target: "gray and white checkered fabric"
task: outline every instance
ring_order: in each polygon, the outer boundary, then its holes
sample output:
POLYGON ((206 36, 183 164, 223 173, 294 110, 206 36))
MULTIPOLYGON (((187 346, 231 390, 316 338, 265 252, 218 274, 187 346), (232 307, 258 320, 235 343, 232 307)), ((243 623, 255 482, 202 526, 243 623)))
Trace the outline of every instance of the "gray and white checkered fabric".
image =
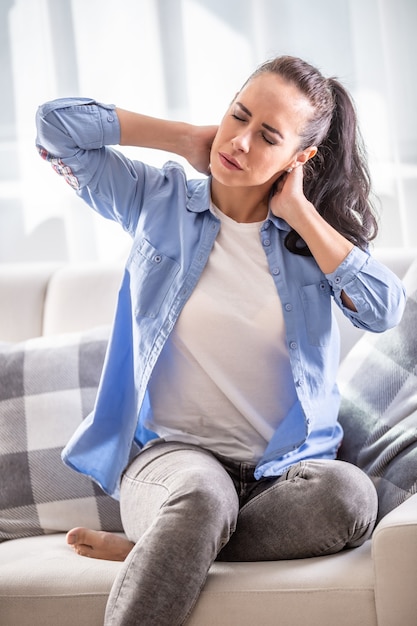
POLYGON ((417 260, 410 268, 404 280, 408 294, 404 316, 398 326, 380 335, 368 334, 362 337, 346 358, 341 367, 339 377, 342 401, 339 419, 346 433, 338 457, 360 466, 372 479, 377 489, 379 500, 379 519, 417 491, 417 272, 417 260))
POLYGON ((122 529, 119 513, 119 505, 89 479, 67 468, 61 461, 61 450, 80 423, 93 408, 109 334, 108 328, 99 328, 88 332, 32 339, 18 344, 0 344, 0 540, 64 531, 80 525, 98 529, 117 531, 122 529))

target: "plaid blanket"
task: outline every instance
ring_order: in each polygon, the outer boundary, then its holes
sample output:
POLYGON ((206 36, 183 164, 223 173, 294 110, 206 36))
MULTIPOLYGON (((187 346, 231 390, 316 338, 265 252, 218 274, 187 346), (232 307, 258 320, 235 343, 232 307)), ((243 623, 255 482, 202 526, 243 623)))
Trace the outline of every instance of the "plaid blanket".
POLYGON ((381 335, 365 334, 346 357, 340 368, 339 381, 342 397, 339 419, 344 429, 345 435, 339 454, 340 458, 356 464, 371 477, 377 489, 379 500, 379 519, 417 491, 417 276, 417 260, 410 267, 404 280, 408 295, 404 316, 398 326, 381 335))
POLYGON ((68 469, 61 461, 61 450, 81 421, 93 408, 108 338, 108 328, 101 328, 83 333, 38 338, 15 344, 0 344, 0 540, 69 530, 73 526, 83 525, 98 529, 118 531, 122 529, 118 504, 89 479, 68 469))

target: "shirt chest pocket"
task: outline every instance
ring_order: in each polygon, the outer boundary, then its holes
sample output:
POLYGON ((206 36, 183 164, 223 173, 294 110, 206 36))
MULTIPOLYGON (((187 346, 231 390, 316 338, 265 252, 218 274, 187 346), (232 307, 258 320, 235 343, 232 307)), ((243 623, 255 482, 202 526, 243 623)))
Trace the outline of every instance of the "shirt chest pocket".
POLYGON ((310 344, 316 346, 328 346, 331 334, 331 290, 327 281, 321 281, 320 283, 308 285, 301 288, 301 296, 307 333, 310 344))
POLYGON ((132 305, 135 316, 152 317, 156 317, 178 271, 180 266, 177 262, 156 249, 149 241, 143 239, 138 246, 132 253, 128 263, 131 283, 132 305))

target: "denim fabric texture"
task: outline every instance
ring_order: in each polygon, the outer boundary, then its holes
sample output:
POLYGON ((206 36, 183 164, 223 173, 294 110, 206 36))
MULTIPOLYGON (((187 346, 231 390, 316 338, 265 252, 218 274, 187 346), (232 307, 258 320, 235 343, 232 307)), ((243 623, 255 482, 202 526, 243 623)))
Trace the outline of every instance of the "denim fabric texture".
POLYGON ((136 544, 123 566, 112 588, 106 611, 105 626, 178 626, 186 623, 204 584, 210 567, 215 559, 227 561, 249 561, 291 559, 325 555, 361 545, 372 533, 377 513, 376 491, 370 479, 357 467, 341 461, 325 460, 301 461, 278 478, 254 479, 254 466, 224 459, 193 445, 158 441, 139 454, 124 474, 121 489, 121 511, 123 524, 128 538, 136 544))

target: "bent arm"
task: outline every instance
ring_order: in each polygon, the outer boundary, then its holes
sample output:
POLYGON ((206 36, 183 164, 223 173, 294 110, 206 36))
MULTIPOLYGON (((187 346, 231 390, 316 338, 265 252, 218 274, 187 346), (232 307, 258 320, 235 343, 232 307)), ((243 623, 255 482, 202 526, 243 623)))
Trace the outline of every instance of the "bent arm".
POLYGON ((133 235, 140 205, 141 193, 149 172, 141 162, 134 162, 110 147, 120 142, 120 124, 113 105, 104 105, 87 98, 65 98, 48 102, 38 108, 36 119, 37 132, 36 143, 40 155, 51 164, 54 170, 64 178, 83 200, 101 215, 120 223, 124 229, 133 235))
POLYGON ((124 144, 172 151, 186 158, 196 167, 207 168, 209 160, 209 147, 215 132, 215 127, 197 127, 179 122, 167 121, 129 112, 85 98, 67 98, 51 101, 39 107, 36 118, 37 130, 36 144, 42 157, 51 163, 55 171, 63 176, 66 180, 91 207, 105 217, 117 221, 133 236, 144 198, 145 189, 148 197, 157 192, 166 182, 162 171, 136 160, 132 160, 109 146, 124 144))
POLYGON ((397 325, 401 319, 405 305, 405 291, 401 281, 396 275, 368 254, 356 247, 324 220, 311 205, 304 214, 304 220, 300 220, 297 231, 306 242, 319 267, 325 274, 332 288, 336 302, 346 316, 350 319, 354 326, 373 332, 382 332, 397 325))
POLYGON ((41 156, 51 163, 58 172, 63 173, 60 169, 66 166, 73 174, 73 179, 67 178, 67 182, 77 190, 90 183, 100 165, 103 155, 98 151, 105 146, 118 144, 120 139, 120 127, 112 105, 99 105, 93 100, 85 98, 63 98, 46 103, 38 108, 36 116, 36 123, 37 131, 36 144, 41 156))
POLYGON ((375 259, 368 253, 354 246, 350 253, 334 271, 326 274, 327 279, 332 288, 336 303, 355 326, 373 332, 382 332, 397 325, 401 319, 404 310, 406 298, 405 290, 401 280, 392 271, 375 259), (356 305, 354 311, 345 305, 343 293, 356 305))
POLYGON ((302 185, 303 177, 302 168, 298 167, 286 177, 271 201, 272 212, 286 221, 303 239, 321 270, 325 274, 333 292, 336 303, 356 327, 375 332, 382 332, 396 325, 401 319, 405 304, 405 293, 402 283, 394 273, 371 257, 368 253, 356 247, 324 219, 304 195, 302 185))
POLYGON ((120 145, 125 145, 150 148, 171 152, 183 157, 198 171, 207 173, 208 169, 210 148, 217 130, 217 126, 197 126, 182 122, 161 119, 121 109, 116 108, 121 130, 120 145))

